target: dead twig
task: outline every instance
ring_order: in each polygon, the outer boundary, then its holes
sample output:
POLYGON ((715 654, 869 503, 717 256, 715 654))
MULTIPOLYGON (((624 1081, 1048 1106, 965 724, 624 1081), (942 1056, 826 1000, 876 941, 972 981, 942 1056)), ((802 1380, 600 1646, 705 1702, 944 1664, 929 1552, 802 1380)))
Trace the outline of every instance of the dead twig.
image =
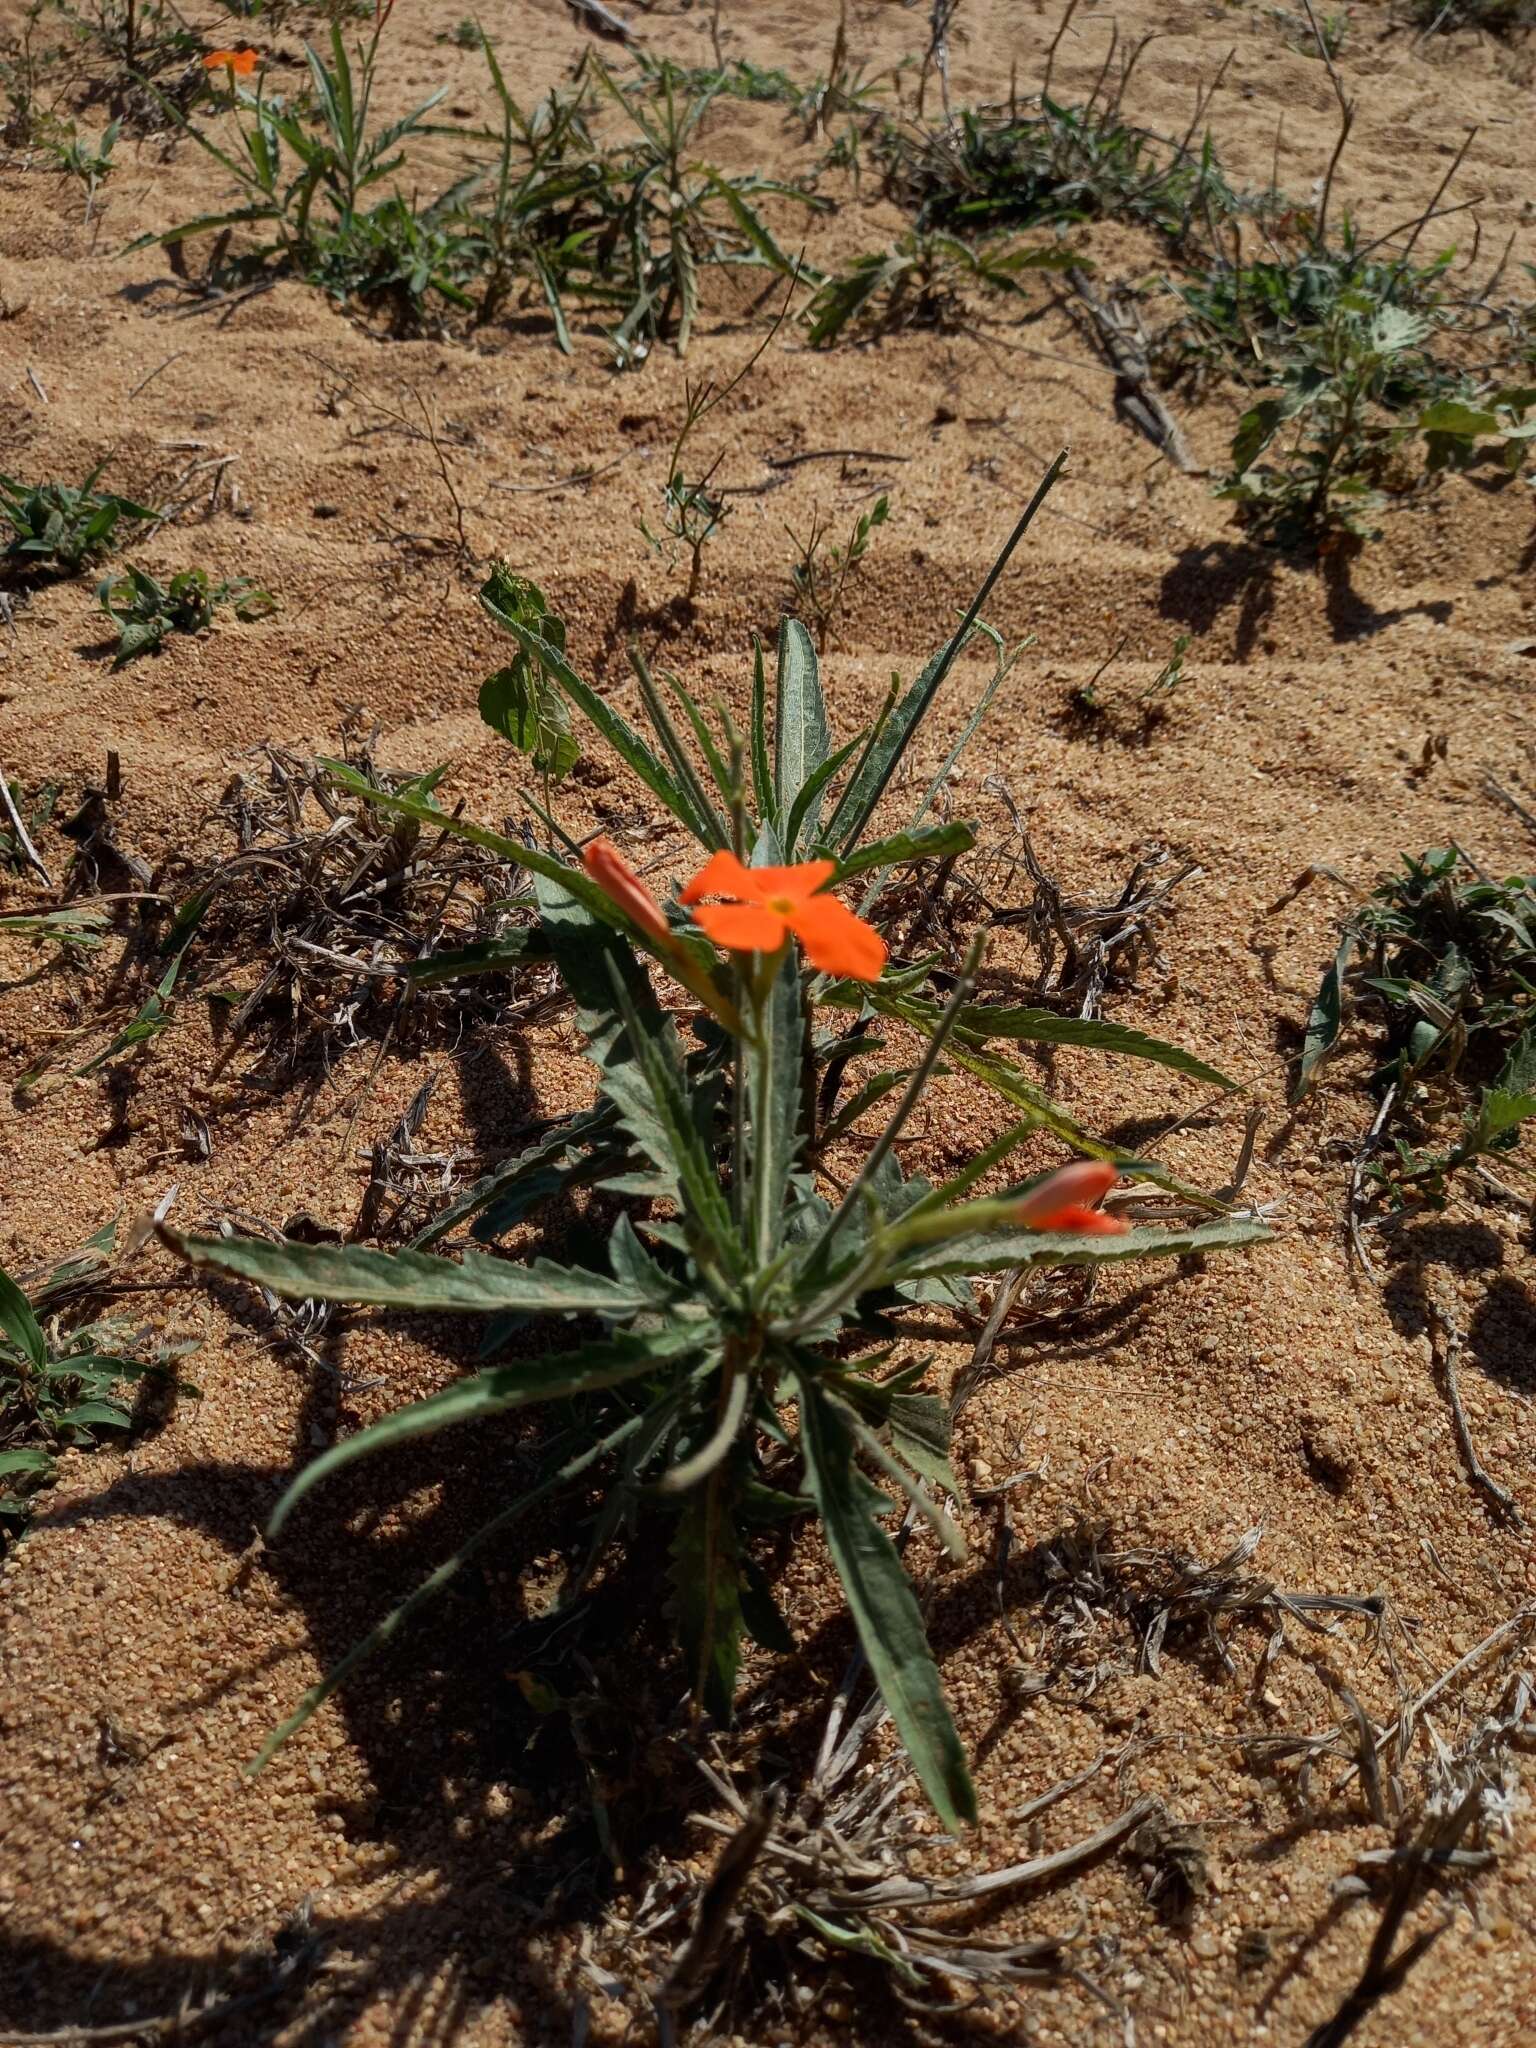
POLYGON ((38 875, 46 886, 52 888, 52 878, 33 842, 13 797, 4 773, 0 770, 0 802, 9 820, 19 853, 25 861, 38 875))
POLYGON ((1442 1338, 1441 1363, 1458 1443, 1471 1481, 1491 1500, 1496 1512, 1518 1528, 1524 1525, 1513 1495, 1487 1472, 1474 1447, 1459 1388, 1459 1363, 1463 1340, 1460 1328, 1446 1310, 1437 1305, 1433 1312, 1435 1324, 1442 1338))

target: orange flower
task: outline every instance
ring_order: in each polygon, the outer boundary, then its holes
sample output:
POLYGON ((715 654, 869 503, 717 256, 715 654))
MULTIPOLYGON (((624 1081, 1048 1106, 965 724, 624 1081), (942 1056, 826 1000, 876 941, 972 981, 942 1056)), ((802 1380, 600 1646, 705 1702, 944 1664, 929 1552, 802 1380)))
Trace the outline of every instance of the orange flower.
POLYGON ((633 922, 657 941, 669 947, 675 944, 663 910, 638 873, 607 837, 599 836, 587 844, 582 853, 583 866, 588 876, 633 922))
POLYGON ((1012 1222, 1034 1230, 1109 1235, 1124 1234, 1129 1227, 1123 1219, 1108 1215, 1096 1206, 1119 1178, 1116 1167, 1106 1161, 1076 1161, 1053 1172, 1012 1205, 1012 1222))
POLYGON ((254 73, 258 64, 258 54, 254 49, 246 48, 239 50, 218 49, 209 53, 202 60, 205 68, 210 72, 225 70, 236 76, 247 77, 254 73))
POLYGON ((876 981, 887 959, 887 946, 878 933, 824 890, 837 870, 835 861, 822 859, 793 866, 746 868, 733 853, 719 850, 681 892, 681 902, 694 908, 695 919, 710 939, 729 950, 772 954, 782 949, 791 933, 799 940, 812 964, 823 971, 857 980, 876 981), (707 894, 732 899, 724 904, 700 904, 707 894))

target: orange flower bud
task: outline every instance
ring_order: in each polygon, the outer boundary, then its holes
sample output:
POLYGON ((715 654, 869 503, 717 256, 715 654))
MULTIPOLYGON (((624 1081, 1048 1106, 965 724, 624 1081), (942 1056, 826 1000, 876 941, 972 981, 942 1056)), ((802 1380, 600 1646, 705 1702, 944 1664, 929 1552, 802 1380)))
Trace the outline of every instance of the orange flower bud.
POLYGON ((588 843, 582 854, 583 867, 588 876, 626 915, 631 921, 663 945, 672 946, 674 941, 663 910, 639 874, 606 837, 600 836, 588 843))
POLYGON ((1020 1198, 1013 1208, 1012 1222, 1033 1230, 1078 1232, 1086 1234, 1122 1234, 1129 1228, 1122 1219, 1106 1215, 1096 1206, 1119 1178, 1117 1169, 1108 1161, 1076 1161, 1055 1171, 1020 1198))

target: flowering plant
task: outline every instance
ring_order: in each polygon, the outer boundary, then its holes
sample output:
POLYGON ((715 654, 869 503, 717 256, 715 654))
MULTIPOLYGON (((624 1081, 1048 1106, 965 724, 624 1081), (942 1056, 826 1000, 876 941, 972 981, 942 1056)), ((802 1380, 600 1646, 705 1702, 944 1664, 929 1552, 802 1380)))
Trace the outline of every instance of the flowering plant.
MULTIPOLYGON (((1121 1176, 1120 1164, 1079 1132, 1076 1149, 1101 1153, 978 1196, 1030 1130, 1076 1131, 1069 1118, 1024 1090, 1025 1117, 942 1186, 903 1172, 895 1149, 945 1050, 996 1078, 989 1035, 1057 1036, 1061 1018, 971 1003, 979 941, 941 1004, 920 998, 927 967, 893 963, 868 913, 893 867, 970 847, 968 826, 922 822, 867 843, 877 805, 960 649, 970 639, 1001 560, 948 645, 870 730, 834 747, 812 639, 794 620, 783 623, 772 709, 759 652, 746 734, 721 709, 716 726, 674 685, 697 751, 687 749, 652 676, 636 664, 655 744, 579 677, 566 658, 564 630, 535 587, 497 571, 481 595, 519 652, 482 690, 481 710, 553 781, 572 758, 571 707, 598 729, 705 857, 677 895, 665 899, 605 837, 578 848, 531 793, 548 845, 487 831, 435 806, 425 783, 375 802, 491 847, 531 875, 536 921, 461 968, 551 961, 572 1001, 599 1082, 594 1102, 455 1201, 402 1251, 171 1236, 182 1257, 295 1297, 539 1319, 540 1342, 330 1448, 290 1485, 273 1530, 320 1479, 375 1449, 537 1402, 573 1403, 573 1423, 538 1482, 495 1516, 314 1690, 267 1748, 297 1727, 357 1661, 513 1519, 556 1490, 605 1482, 590 1553, 565 1597, 575 1600, 605 1546, 643 1511, 669 1520, 673 1610, 695 1699, 722 1719, 730 1713, 743 1634, 778 1650, 792 1641, 753 1550, 761 1523, 817 1515, 874 1677, 936 1811, 951 1825, 975 1814, 972 1786, 913 1590, 883 1519, 904 1502, 956 1557, 965 1545, 945 1500, 957 1496, 944 1401, 922 1387, 927 1361, 897 1362, 901 1314, 915 1304, 970 1305, 975 1276, 1033 1266, 1176 1254, 1253 1241, 1262 1226, 1224 1215, 1176 1229, 1133 1227, 1101 1206, 1121 1176), (462 1224, 482 1243, 502 1237, 554 1191, 587 1186, 622 1204, 603 1265, 429 1250, 462 1224), (838 1108, 846 1068, 868 1046, 860 1030, 829 1032, 822 1019, 849 1007, 912 1024, 926 1042, 910 1067, 874 1077, 838 1108), (897 1099, 846 1187, 827 1172, 827 1150, 888 1095, 897 1099), (865 877, 858 910, 839 892, 865 877)), ((1212 1076, 1202 1063, 1115 1026, 1115 1047, 1212 1076)))

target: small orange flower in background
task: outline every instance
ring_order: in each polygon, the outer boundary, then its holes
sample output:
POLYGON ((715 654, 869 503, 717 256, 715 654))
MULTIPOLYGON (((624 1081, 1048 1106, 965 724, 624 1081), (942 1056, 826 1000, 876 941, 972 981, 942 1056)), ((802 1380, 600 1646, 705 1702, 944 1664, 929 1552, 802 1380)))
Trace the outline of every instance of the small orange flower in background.
POLYGON ((729 950, 776 954, 794 934, 815 968, 844 977, 866 981, 877 980, 888 956, 884 938, 825 890, 836 871, 836 863, 828 858, 792 866, 748 868, 732 853, 719 850, 681 892, 681 902, 692 907, 695 920, 710 939, 729 950), (700 902, 707 895, 731 899, 719 905, 700 902))
POLYGON ((256 71, 259 61, 258 54, 253 48, 237 50, 220 49, 209 53, 202 59, 204 67, 211 73, 220 70, 226 70, 235 76, 248 77, 256 71))
POLYGON ((607 837, 599 836, 587 844, 582 853, 583 867, 588 876, 638 926, 660 942, 671 945, 674 941, 663 910, 639 874, 607 837))
POLYGON ((1107 1235, 1125 1234, 1129 1227, 1123 1219, 1108 1215, 1096 1206, 1119 1178, 1115 1165, 1098 1161, 1077 1161, 1056 1170, 1014 1203, 1012 1222, 1032 1230, 1107 1235))

